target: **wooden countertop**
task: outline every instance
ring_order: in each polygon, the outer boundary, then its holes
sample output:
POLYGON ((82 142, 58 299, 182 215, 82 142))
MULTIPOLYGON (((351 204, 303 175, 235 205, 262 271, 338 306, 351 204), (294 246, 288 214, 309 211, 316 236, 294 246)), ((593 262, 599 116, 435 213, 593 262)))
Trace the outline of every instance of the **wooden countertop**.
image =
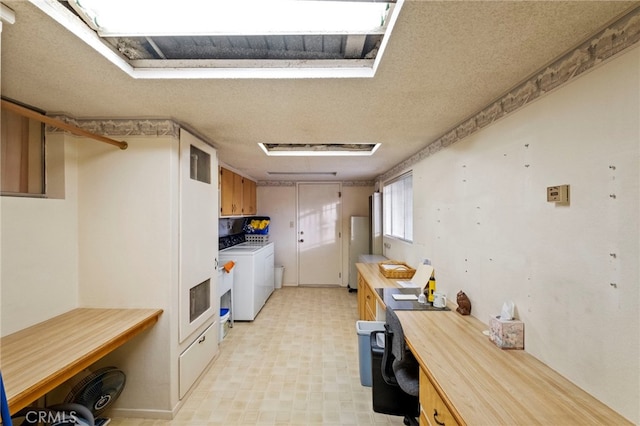
MULTIPOLYGON (((387 279, 380 273, 379 268, 377 263, 357 263, 356 266, 358 271, 361 275, 364 278, 371 288, 394 288, 399 287, 395 282, 399 280, 391 279, 387 279)), ((382 304, 382 301, 379 297, 379 300, 382 304)))
POLYGON ((163 311, 158 309, 101 309, 79 308, 4 337, 0 339, 1 356, 0 365, 11 415, 14 414, 128 341, 141 332, 155 324, 163 311))
MULTIPOLYGON (((550 425, 583 425, 587 424, 622 425, 631 423, 592 396, 523 350, 502 350, 496 346, 481 332, 489 327, 473 317, 458 315, 454 306, 452 311, 443 312, 423 311, 396 311, 403 326, 406 341, 426 374, 459 424, 496 425, 537 424, 550 425)), ((358 271, 372 288, 397 286, 394 281, 385 278, 379 273, 377 264, 358 264, 358 271)))

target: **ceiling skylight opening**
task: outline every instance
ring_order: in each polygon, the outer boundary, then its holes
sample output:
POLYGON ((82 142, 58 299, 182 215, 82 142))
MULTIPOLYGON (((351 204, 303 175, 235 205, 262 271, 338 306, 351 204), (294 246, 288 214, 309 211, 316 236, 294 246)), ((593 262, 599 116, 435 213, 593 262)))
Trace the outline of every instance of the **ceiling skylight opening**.
POLYGON ((163 0, 28 0, 134 79, 258 79, 373 78, 380 64, 405 0, 183 0, 179 2, 163 0))
POLYGON ((373 155, 380 145, 380 143, 352 143, 312 144, 290 144, 268 143, 257 143, 267 156, 368 156, 373 155))
POLYGON ((391 3, 368 1, 292 0, 184 0, 178 2, 167 0, 68 0, 71 6, 101 37, 146 36, 241 35, 298 34, 383 34, 388 18, 391 3))
POLYGON ((272 171, 268 171, 267 174, 277 176, 320 176, 324 175, 329 176, 336 176, 338 172, 312 172, 314 171, 308 172, 304 171, 300 172, 284 172, 272 171))

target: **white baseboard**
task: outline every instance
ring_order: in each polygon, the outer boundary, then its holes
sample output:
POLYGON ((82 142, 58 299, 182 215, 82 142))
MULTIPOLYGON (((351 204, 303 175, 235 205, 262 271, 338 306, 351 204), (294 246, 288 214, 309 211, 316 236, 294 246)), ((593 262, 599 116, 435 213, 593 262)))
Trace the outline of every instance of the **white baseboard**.
POLYGON ((114 408, 108 411, 104 417, 123 418, 144 418, 149 419, 172 420, 178 412, 180 404, 171 411, 167 410, 154 410, 136 409, 114 408))

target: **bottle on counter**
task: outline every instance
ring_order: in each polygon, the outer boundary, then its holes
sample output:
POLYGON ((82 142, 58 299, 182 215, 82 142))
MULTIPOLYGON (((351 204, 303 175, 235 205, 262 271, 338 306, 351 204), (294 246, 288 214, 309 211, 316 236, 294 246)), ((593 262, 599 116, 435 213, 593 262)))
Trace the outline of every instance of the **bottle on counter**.
POLYGON ((436 282, 434 274, 432 274, 428 282, 427 289, 427 300, 429 303, 433 303, 434 299, 434 294, 436 290, 436 282))

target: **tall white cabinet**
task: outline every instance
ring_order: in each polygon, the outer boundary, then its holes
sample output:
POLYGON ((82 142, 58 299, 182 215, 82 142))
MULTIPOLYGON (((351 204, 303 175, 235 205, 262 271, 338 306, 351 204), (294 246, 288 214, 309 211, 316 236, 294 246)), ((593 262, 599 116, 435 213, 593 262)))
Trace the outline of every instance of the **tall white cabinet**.
POLYGON ((218 217, 218 164, 216 150, 167 119, 159 123, 146 120, 135 124, 119 123, 126 126, 153 128, 145 134, 122 138, 110 135, 128 142, 129 148, 123 151, 82 140, 77 145, 79 256, 79 305, 90 307, 153 307, 165 310, 157 324, 138 338, 110 355, 99 363, 120 367, 127 375, 127 384, 114 409, 117 415, 172 418, 180 407, 181 401, 217 352, 219 304, 217 296, 218 217))

